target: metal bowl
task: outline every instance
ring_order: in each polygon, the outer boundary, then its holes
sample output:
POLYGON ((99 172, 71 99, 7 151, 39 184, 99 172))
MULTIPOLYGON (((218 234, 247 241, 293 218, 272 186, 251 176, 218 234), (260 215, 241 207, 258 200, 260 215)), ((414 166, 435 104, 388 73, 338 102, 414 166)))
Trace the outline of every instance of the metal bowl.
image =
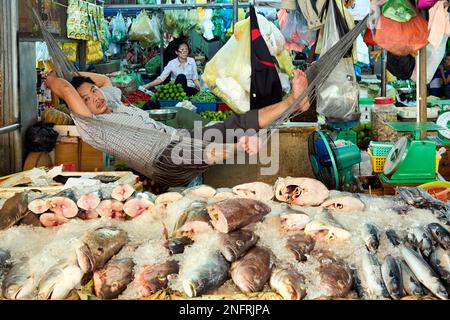
POLYGON ((163 121, 170 120, 174 119, 177 113, 177 110, 171 109, 157 109, 155 110, 148 110, 149 116, 153 119, 159 121, 163 121))

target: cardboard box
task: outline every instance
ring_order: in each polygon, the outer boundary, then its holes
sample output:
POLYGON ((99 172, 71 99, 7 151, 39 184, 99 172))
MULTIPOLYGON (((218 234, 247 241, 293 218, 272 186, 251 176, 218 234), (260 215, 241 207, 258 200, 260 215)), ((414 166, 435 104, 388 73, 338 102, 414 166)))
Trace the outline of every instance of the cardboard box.
POLYGON ((85 172, 94 172, 103 171, 103 153, 80 140, 80 157, 79 161, 80 165, 80 171, 85 172))
POLYGON ((80 167, 79 154, 79 148, 80 144, 79 142, 79 138, 75 137, 60 137, 56 145, 55 150, 55 165, 66 164, 74 164, 78 171, 80 167))

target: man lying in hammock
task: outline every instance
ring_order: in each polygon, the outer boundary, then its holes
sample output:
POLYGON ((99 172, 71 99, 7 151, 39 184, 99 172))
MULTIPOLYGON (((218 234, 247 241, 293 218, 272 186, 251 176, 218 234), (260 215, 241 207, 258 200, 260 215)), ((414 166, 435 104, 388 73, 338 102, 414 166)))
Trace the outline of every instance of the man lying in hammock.
MULTIPOLYGON (((234 151, 241 150, 251 155, 257 154, 261 143, 257 136, 239 136, 234 144, 217 141, 212 142, 206 138, 201 141, 194 139, 194 132, 187 133, 165 125, 150 118, 147 112, 136 107, 124 105, 121 101, 121 91, 117 88, 113 87, 110 79, 106 76, 92 73, 80 72, 80 76, 74 77, 70 83, 64 79, 58 78, 54 72, 47 75, 46 84, 51 91, 67 103, 82 140, 94 147, 123 161, 131 168, 142 174, 150 177, 157 182, 170 187, 182 186, 187 184, 202 173, 210 166, 231 156, 234 151), (202 159, 198 160, 198 150, 203 151, 212 144, 216 146, 205 152, 206 156, 200 152, 202 159), (181 161, 175 155, 179 155, 179 150, 187 150, 192 152, 183 152, 181 161)), ((291 95, 283 101, 257 110, 252 110, 242 115, 233 115, 222 123, 210 127, 221 131, 225 138, 227 129, 259 130, 268 126, 279 118, 289 107, 294 100, 301 95, 308 85, 306 75, 302 72, 295 69, 291 95)), ((299 111, 306 111, 309 107, 309 102, 306 98, 295 109, 299 111)))

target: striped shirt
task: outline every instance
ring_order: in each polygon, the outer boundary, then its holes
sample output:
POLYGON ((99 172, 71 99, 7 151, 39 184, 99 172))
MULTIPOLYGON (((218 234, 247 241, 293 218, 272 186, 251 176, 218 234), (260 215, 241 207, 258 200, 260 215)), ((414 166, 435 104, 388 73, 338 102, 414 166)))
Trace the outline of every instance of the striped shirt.
POLYGON ((165 81, 170 74, 171 78, 171 81, 175 81, 178 75, 183 74, 187 77, 187 83, 188 87, 196 88, 194 81, 199 79, 198 75, 197 66, 193 58, 188 57, 186 63, 182 64, 177 58, 170 61, 164 69, 159 78, 160 80, 165 81))
POLYGON ((153 169, 153 163, 173 140, 177 140, 177 130, 151 119, 146 111, 140 109, 132 106, 128 107, 124 106, 121 101, 121 92, 118 88, 112 87, 102 87, 101 89, 105 96, 108 106, 112 109, 112 113, 103 114, 86 117, 73 113, 71 114, 82 140, 97 149, 114 156, 118 159, 125 162, 130 167, 145 175, 151 176, 153 169))

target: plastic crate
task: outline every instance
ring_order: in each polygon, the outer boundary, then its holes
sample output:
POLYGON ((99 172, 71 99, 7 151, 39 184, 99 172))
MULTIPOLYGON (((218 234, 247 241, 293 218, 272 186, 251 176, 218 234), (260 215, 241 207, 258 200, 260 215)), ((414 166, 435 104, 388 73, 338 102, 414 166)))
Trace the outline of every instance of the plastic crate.
POLYGON ((215 102, 192 102, 192 103, 197 109, 197 113, 203 112, 206 111, 217 111, 217 103, 215 102))
POLYGON ((381 142, 371 141, 369 145, 370 149, 371 148, 373 155, 374 156, 387 156, 394 144, 395 143, 387 142, 381 142))
POLYGON ((386 163, 387 156, 377 156, 373 155, 372 150, 371 148, 368 148, 368 154, 369 154, 372 166, 372 169, 374 173, 379 173, 383 172, 385 161, 386 163))
POLYGON ((182 101, 179 100, 160 100, 158 101, 161 107, 174 107, 180 102, 182 101))

